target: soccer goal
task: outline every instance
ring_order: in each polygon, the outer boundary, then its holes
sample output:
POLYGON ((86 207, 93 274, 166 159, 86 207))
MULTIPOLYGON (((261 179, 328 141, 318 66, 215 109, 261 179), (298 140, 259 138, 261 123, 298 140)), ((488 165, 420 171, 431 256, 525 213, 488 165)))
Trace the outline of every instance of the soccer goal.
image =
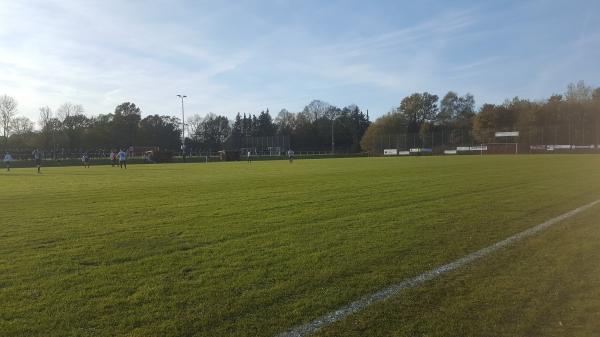
POLYGON ((518 154, 518 145, 517 141, 519 137, 519 131, 499 131, 495 133, 495 138, 505 140, 502 142, 490 143, 486 144, 487 148, 486 154, 518 154))
POLYGON ((268 150, 269 156, 278 156, 282 154, 281 149, 282 148, 278 146, 276 147, 268 147, 268 150))
POLYGON ((485 153, 488 154, 518 154, 518 143, 488 143, 483 145, 487 148, 486 149, 485 153))

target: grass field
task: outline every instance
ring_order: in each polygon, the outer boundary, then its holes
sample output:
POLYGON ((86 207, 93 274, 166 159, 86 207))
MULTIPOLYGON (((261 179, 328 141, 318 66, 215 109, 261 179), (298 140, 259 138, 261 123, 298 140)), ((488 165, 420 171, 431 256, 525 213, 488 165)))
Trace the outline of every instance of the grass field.
MULTIPOLYGON (((108 166, 47 168, 38 176, 32 168, 0 172, 0 336, 272 336, 344 305, 357 298, 460 257, 600 197, 600 156, 548 156, 373 158, 265 162, 208 164, 132 165, 127 171, 108 166)), ((597 261, 600 256, 600 211, 597 207, 529 240, 369 309, 323 330, 319 335, 473 336, 567 334, 592 335, 600 320, 600 281, 597 261)))

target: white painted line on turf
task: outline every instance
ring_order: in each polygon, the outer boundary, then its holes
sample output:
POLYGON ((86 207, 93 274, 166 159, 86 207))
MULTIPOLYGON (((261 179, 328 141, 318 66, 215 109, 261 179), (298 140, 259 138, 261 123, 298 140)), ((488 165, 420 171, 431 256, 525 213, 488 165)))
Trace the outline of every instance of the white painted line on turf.
POLYGON ((360 311, 373 304, 390 298, 396 295, 405 289, 413 288, 425 282, 466 265, 478 259, 486 256, 498 250, 536 234, 562 221, 586 210, 600 203, 600 199, 592 202, 544 222, 507 238, 452 262, 414 277, 402 281, 370 295, 366 296, 310 322, 278 335, 276 337, 301 337, 309 335, 320 329, 360 311))

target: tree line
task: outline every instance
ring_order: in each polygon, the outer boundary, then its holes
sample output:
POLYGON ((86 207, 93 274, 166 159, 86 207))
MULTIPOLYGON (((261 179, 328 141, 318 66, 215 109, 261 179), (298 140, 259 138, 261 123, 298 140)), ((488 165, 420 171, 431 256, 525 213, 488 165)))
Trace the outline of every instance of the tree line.
POLYGON ((179 143, 180 128, 178 127, 179 119, 169 116, 151 115, 141 118, 141 111, 135 104, 127 102, 117 106, 113 113, 104 114, 88 117, 82 105, 66 102, 53 111, 49 106, 39 107, 38 129, 34 129, 34 124, 28 117, 18 117, 17 112, 17 103, 15 99, 4 94, 0 99, 0 121, 2 132, 0 143, 4 148, 13 150, 38 148, 50 152, 80 152, 103 149, 124 149, 131 145, 152 147, 177 148, 179 143))
MULTIPOLYGON (((5 95, 0 97, 0 111, 2 111, 1 144, 5 149, 29 149, 36 148, 77 153, 101 149, 113 149, 133 147, 158 147, 165 150, 180 151, 182 123, 180 118, 164 115, 152 115, 142 118, 142 112, 134 103, 126 102, 118 105, 112 113, 104 114, 88 117, 85 113, 83 106, 66 102, 54 111, 50 107, 44 106, 39 109, 40 116, 38 122, 39 128, 34 128, 34 123, 26 117, 17 117, 17 103, 14 98, 5 95)), ((369 124, 368 115, 355 105, 340 108, 319 100, 309 103, 300 113, 292 113, 283 108, 273 119, 268 109, 256 114, 238 113, 232 121, 225 116, 210 113, 204 116, 196 114, 186 120, 186 147, 188 151, 199 152, 216 151, 224 149, 238 149, 247 143, 246 138, 285 136, 288 142, 282 145, 302 150, 325 151, 330 150, 333 135, 336 151, 351 152, 360 152, 360 141, 369 124)), ((282 153, 288 149, 281 148, 282 153)))
MULTIPOLYGON (((186 148, 190 151, 201 152, 243 148, 250 138, 285 136, 289 143, 281 144, 297 150, 332 151, 340 153, 353 153, 362 151, 381 152, 383 138, 403 137, 405 145, 417 146, 446 147, 495 142, 495 131, 520 131, 519 142, 525 145, 544 144, 600 144, 600 88, 592 88, 581 81, 575 84, 569 84, 564 94, 556 94, 544 100, 534 101, 516 97, 501 104, 482 104, 478 109, 472 94, 459 95, 451 90, 441 98, 428 92, 414 93, 402 99, 400 105, 373 122, 369 122, 369 114, 354 104, 341 108, 320 100, 314 100, 297 113, 282 109, 273 119, 269 109, 256 113, 239 113, 231 120, 224 116, 210 113, 204 116, 194 114, 186 122, 186 148)), ((115 107, 114 112, 88 116, 82 105, 65 103, 54 110, 47 106, 39 108, 38 129, 29 118, 18 115, 18 102, 12 97, 3 94, 0 98, 0 145, 6 149, 27 149, 38 148, 50 151, 80 152, 101 149, 114 149, 130 147, 159 147, 166 150, 180 151, 182 123, 179 118, 166 115, 150 115, 143 118, 141 109, 133 103, 125 102, 115 107)))
POLYGON ((477 110, 474 97, 469 93, 461 96, 451 90, 440 101, 438 96, 427 92, 413 94, 404 98, 398 107, 373 122, 361 140, 361 148, 366 151, 379 152, 390 144, 404 146, 420 146, 448 148, 467 145, 503 142, 495 137, 495 131, 519 131, 519 138, 510 140, 528 148, 532 145, 600 145, 600 88, 593 88, 581 81, 568 85, 564 94, 555 94, 544 100, 536 101, 516 97, 501 104, 484 104, 477 110))

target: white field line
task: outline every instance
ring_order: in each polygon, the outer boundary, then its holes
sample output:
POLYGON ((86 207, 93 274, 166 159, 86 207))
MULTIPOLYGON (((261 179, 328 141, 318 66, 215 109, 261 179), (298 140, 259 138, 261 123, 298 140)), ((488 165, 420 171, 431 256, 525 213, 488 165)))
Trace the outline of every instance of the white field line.
POLYGON ((425 282, 464 266, 478 259, 486 256, 498 250, 536 234, 562 221, 586 210, 600 203, 600 199, 592 202, 544 222, 507 238, 452 262, 414 277, 406 279, 372 294, 359 299, 310 322, 278 335, 276 337, 300 337, 309 335, 320 329, 360 311, 373 304, 390 298, 396 295, 405 289, 413 288, 425 282))

